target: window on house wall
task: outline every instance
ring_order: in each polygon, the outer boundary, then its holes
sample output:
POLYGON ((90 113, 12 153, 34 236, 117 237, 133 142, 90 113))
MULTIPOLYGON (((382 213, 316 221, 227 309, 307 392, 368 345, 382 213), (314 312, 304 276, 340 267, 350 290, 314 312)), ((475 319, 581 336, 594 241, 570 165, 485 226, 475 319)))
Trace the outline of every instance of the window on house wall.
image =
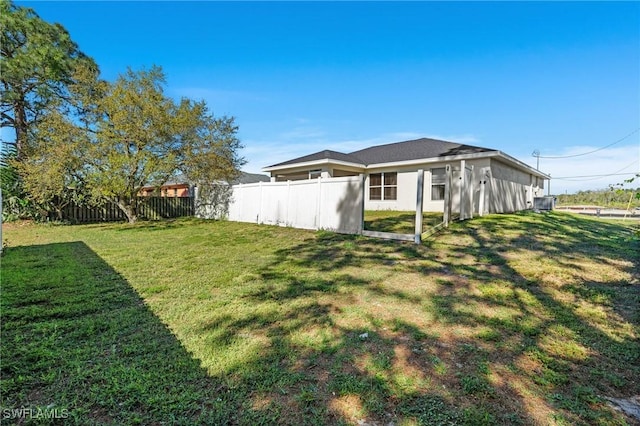
POLYGON ((338 169, 333 169, 332 177, 341 177, 354 176, 358 176, 358 173, 356 172, 338 169))
POLYGON ((445 194, 446 168, 435 168, 431 170, 431 200, 444 200, 445 194))
POLYGON ((309 175, 308 171, 302 171, 304 172, 299 172, 287 174, 279 175, 276 176, 276 181, 281 182, 292 181, 305 180, 309 179, 309 175))
POLYGON ((369 179, 369 200, 397 200, 397 172, 386 172, 384 173, 378 173, 370 174, 369 179))
POLYGON ((322 171, 323 170, 318 169, 316 170, 310 170, 309 173, 309 179, 315 179, 321 177, 322 171))

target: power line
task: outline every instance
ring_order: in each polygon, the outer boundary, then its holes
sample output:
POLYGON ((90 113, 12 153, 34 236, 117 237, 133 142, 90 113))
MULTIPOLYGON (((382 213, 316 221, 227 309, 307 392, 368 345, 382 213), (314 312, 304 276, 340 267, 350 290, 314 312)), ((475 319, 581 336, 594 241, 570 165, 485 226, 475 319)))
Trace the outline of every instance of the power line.
POLYGON ((633 175, 637 172, 627 172, 625 173, 604 174, 600 175, 588 175, 569 177, 552 177, 552 179, 572 181, 580 181, 597 180, 603 177, 618 176, 624 176, 633 175), (580 179, 582 178, 593 178, 591 179, 580 179))
POLYGON ((633 162, 615 172, 607 174, 585 175, 577 176, 553 177, 552 179, 566 180, 573 181, 578 181, 582 180, 586 181, 591 180, 596 180, 603 177, 630 175, 638 172, 630 172, 620 173, 624 170, 630 167, 635 165, 639 160, 634 160, 633 162), (593 178, 591 179, 581 179, 583 178, 593 178))
POLYGON ((640 128, 638 128, 633 131, 622 138, 612 143, 598 149, 583 153, 571 155, 561 156, 540 156, 538 150, 536 150, 531 154, 535 157, 539 159, 541 158, 546 159, 560 159, 577 157, 591 154, 597 152, 601 151, 614 145, 628 138, 636 133, 640 131, 640 128))

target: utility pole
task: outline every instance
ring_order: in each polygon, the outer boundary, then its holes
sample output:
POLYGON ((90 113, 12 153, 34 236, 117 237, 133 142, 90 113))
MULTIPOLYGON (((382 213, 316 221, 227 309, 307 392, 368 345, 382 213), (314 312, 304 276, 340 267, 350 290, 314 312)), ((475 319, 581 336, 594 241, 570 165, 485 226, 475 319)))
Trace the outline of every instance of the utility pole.
POLYGON ((532 154, 537 159, 536 164, 536 170, 539 170, 539 166, 540 152, 538 149, 535 149, 532 154))

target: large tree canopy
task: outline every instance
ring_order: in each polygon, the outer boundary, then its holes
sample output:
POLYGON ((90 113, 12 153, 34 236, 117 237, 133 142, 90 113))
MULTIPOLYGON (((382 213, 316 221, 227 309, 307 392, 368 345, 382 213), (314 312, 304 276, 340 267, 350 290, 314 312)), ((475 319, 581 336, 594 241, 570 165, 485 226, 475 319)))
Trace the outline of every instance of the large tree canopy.
POLYGON ((94 61, 82 53, 61 25, 48 23, 40 18, 32 9, 17 6, 7 0, 0 0, 0 49, 1 53, 0 64, 0 110, 2 127, 14 127, 16 136, 16 152, 18 160, 24 159, 30 131, 53 102, 57 102, 57 107, 63 107, 66 102, 72 100, 69 93, 69 85, 74 84, 74 77, 78 67, 83 67, 97 76, 97 67, 94 61))
POLYGON ((0 99, 1 126, 15 128, 16 139, 12 159, 3 158, 2 174, 13 177, 32 201, 48 210, 60 210, 64 205, 81 197, 89 197, 98 202, 108 201, 117 204, 133 223, 137 218, 140 188, 147 185, 161 185, 174 175, 182 174, 205 187, 215 182, 234 179, 243 160, 238 156, 239 144, 233 117, 214 118, 207 110, 206 103, 183 99, 179 103, 164 95, 164 75, 159 67, 137 72, 129 70, 112 83, 100 81, 98 68, 94 61, 82 53, 62 25, 46 23, 31 9, 17 6, 8 0, 0 0, 0 99))
POLYGON ((137 221, 141 187, 149 185, 160 185, 179 173, 204 187, 218 181, 228 181, 236 177, 243 160, 238 154, 240 143, 236 136, 237 129, 231 117, 215 118, 209 114, 205 103, 183 99, 177 103, 163 93, 164 75, 158 66, 146 71, 128 71, 111 84, 91 80, 81 85, 82 91, 71 90, 72 95, 84 106, 82 115, 71 118, 55 109, 49 110, 35 128, 33 149, 20 167, 28 190, 40 203, 53 200, 68 200, 77 195, 79 187, 91 194, 94 200, 102 200, 117 204, 131 222, 137 221))

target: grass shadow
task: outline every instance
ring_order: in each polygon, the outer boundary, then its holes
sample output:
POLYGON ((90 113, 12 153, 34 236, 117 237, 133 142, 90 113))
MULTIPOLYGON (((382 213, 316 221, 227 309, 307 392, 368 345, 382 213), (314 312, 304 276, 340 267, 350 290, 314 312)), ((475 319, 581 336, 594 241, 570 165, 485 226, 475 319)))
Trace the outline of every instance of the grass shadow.
POLYGON ((609 408, 601 395, 624 396, 640 393, 640 385, 635 379, 640 373, 640 345, 638 341, 640 287, 627 279, 638 275, 637 242, 623 225, 598 222, 592 223, 563 215, 527 213, 480 218, 455 225, 427 247, 320 232, 314 238, 276 251, 272 262, 259 272, 265 286, 247 295, 252 304, 278 303, 280 308, 246 322, 226 324, 239 333, 257 333, 264 327, 268 350, 255 360, 250 372, 270 364, 273 372, 244 379, 260 382, 266 377, 280 377, 278 395, 270 391, 268 381, 251 397, 264 403, 249 411, 255 415, 278 411, 279 420, 292 425, 301 420, 311 423, 413 421, 419 424, 624 424, 624 418, 609 408), (307 332, 308 341, 293 337, 307 332), (323 301, 317 307, 310 301, 323 301))
POLYGON ((13 410, 24 408, 45 414, 63 416, 64 421, 80 424, 131 424, 142 423, 202 424, 225 423, 233 416, 233 404, 223 409, 223 401, 228 402, 228 390, 222 381, 211 378, 168 328, 147 307, 128 282, 82 242, 71 242, 8 248, 2 258, 2 346, 1 387, 3 415, 3 423, 32 421, 31 414, 12 414, 13 410))
MULTIPOLYGON (((415 222, 416 216, 415 212, 397 211, 374 211, 366 210, 364 217, 364 229, 369 231, 386 232, 405 234, 415 234, 415 222)), ((425 232, 440 224, 443 220, 443 214, 435 212, 423 212, 423 227, 422 232, 425 232)))
POLYGON ((513 395, 535 396, 538 401, 528 413, 520 413, 521 420, 577 424, 618 424, 622 419, 616 419, 602 396, 626 397, 640 393, 640 384, 636 379, 640 374, 640 284, 638 280, 640 243, 628 226, 553 213, 544 215, 529 213, 482 218, 452 226, 448 234, 435 245, 455 254, 439 258, 451 279, 443 279, 441 288, 433 297, 433 307, 437 320, 471 331, 476 337, 468 343, 481 349, 482 357, 471 363, 471 369, 465 361, 460 377, 462 389, 476 383, 479 387, 513 401, 513 395), (491 380, 480 386, 478 370, 491 380))
POLYGON ((83 234, 96 250, 130 277, 131 284, 201 361, 206 373, 122 278, 82 243, 10 248, 8 254, 12 283, 33 282, 32 274, 46 286, 25 287, 2 299, 13 311, 8 318, 19 329, 2 358, 19 354, 6 384, 11 392, 20 391, 18 371, 30 362, 29 351, 20 352, 20 335, 43 336, 62 329, 68 338, 68 353, 47 345, 32 343, 46 360, 58 356, 84 360, 31 368, 23 377, 37 377, 27 384, 39 401, 51 400, 57 381, 37 387, 45 371, 70 372, 72 387, 58 387, 71 400, 75 385, 81 390, 76 406, 95 408, 94 422, 180 423, 183 405, 191 407, 183 423, 234 424, 625 424, 625 418, 608 407, 600 395, 620 397, 640 393, 639 307, 637 241, 629 239, 626 227, 555 214, 529 214, 482 217, 453 225, 423 246, 324 232, 313 233, 285 228, 220 222, 198 222, 196 226, 145 234, 145 245, 133 256, 127 251, 133 245, 115 225, 112 232, 83 234), (171 375, 173 361, 157 355, 174 350, 185 364, 187 381, 171 375), (159 385, 167 395, 157 395, 157 408, 150 403, 148 370, 159 370, 159 385), (74 317, 99 318, 91 331, 73 335, 74 317), (60 292, 79 313, 73 316, 51 302, 50 292, 60 292), (159 272, 136 267, 152 253, 159 272), (139 381, 126 370, 120 358, 135 366, 139 381), (87 364, 101 377, 98 381, 81 371, 87 364), (114 417, 122 402, 130 417, 114 417), (179 253, 163 250, 188 240, 179 253), (79 286, 84 296, 75 301, 72 284, 79 286), (160 280, 164 289, 146 293, 145 286, 157 286, 160 280), (91 356, 74 355, 73 343, 91 356), (177 396, 173 391, 174 381, 184 386, 177 396), (38 327, 31 329, 31 311, 37 321, 38 327), (130 338, 134 345, 116 346, 130 338))

